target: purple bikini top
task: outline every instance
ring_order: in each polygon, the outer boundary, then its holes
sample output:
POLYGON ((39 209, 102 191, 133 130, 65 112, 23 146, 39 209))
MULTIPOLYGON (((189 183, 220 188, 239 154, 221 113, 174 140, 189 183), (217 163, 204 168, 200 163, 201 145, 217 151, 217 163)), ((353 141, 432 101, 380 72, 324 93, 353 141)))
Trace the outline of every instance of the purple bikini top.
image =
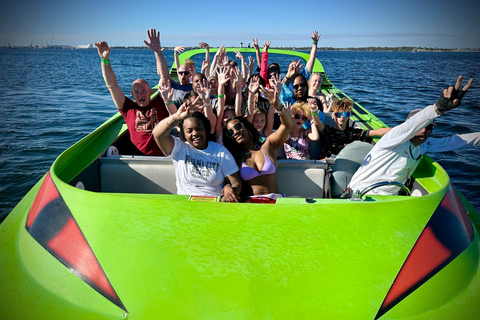
POLYGON ((260 173, 258 171, 242 162, 242 166, 240 174, 242 179, 246 181, 250 180, 259 176, 265 175, 272 174, 276 172, 276 168, 274 164, 268 156, 260 149, 261 150, 263 154, 265 159, 263 167, 260 173))

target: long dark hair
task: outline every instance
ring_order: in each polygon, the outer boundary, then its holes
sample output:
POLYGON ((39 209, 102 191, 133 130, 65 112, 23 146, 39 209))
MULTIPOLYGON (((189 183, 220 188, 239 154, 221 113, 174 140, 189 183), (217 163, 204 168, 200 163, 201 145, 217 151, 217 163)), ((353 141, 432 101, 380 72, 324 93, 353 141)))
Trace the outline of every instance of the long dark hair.
POLYGON ((206 116, 201 112, 197 111, 195 111, 192 115, 185 119, 180 122, 179 127, 180 127, 180 131, 178 135, 179 137, 182 141, 186 141, 183 124, 186 119, 192 118, 196 118, 200 120, 203 124, 204 128, 205 128, 207 137, 207 141, 214 141, 214 137, 212 133, 211 132, 211 126, 210 122, 206 116))
POLYGON ((243 159, 243 148, 234 139, 227 136, 227 126, 229 122, 233 120, 237 120, 244 125, 250 136, 255 143, 260 147, 263 143, 260 135, 253 125, 249 122, 243 117, 239 116, 228 119, 223 127, 222 132, 223 145, 228 149, 235 159, 238 165, 240 165, 243 159))

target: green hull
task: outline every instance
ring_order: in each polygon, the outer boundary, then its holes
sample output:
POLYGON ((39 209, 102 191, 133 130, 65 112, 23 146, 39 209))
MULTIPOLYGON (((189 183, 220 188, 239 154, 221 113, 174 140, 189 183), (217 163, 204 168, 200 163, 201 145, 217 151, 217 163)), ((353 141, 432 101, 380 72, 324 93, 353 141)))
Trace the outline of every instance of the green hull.
MULTIPOLYGON (((312 319, 478 319, 480 292, 478 213, 463 199, 470 220, 463 221, 467 227, 465 233, 469 239, 452 259, 388 308, 382 311, 381 307, 413 248, 430 224, 432 217, 444 213, 439 208, 449 194, 454 194, 447 174, 440 165, 425 156, 415 173, 416 180, 429 194, 421 197, 371 196, 362 202, 317 198, 310 204, 303 198, 282 198, 275 204, 255 204, 205 203, 188 201, 188 197, 168 194, 101 193, 102 181, 90 180, 86 191, 74 187, 80 175, 88 175, 108 146, 126 130, 122 117, 117 114, 96 130, 60 155, 44 178, 39 181, 14 209, 0 227, 0 313, 4 319, 279 319, 305 318, 312 319), (41 184, 47 185, 49 180, 53 183, 82 233, 113 290, 103 292, 87 281, 88 275, 79 273, 85 265, 69 268, 31 235, 38 219, 28 228, 34 200, 42 192, 41 184)), ((374 127, 382 126, 381 121, 357 105, 357 120, 374 127)), ((435 257, 421 256, 418 260, 427 264, 435 257)), ((62 252, 76 252, 76 242, 62 252)), ((446 254, 456 248, 450 247, 440 252, 446 254)), ((317 60, 315 68, 322 68, 317 60)), ((54 247, 51 240, 44 242, 54 247)), ((422 263, 415 268, 422 269, 422 263)))

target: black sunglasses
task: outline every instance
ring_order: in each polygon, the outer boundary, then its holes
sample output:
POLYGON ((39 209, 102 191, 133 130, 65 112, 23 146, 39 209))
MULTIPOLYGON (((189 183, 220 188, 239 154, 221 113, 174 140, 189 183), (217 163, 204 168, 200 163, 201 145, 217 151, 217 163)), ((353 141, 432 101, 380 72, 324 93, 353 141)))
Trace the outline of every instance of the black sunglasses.
POLYGON ((304 82, 302 82, 302 83, 294 85, 293 86, 294 90, 297 90, 301 87, 306 87, 306 83, 304 82))
POLYGON ((435 126, 432 124, 431 124, 427 126, 426 125, 425 130, 430 131, 432 131, 433 130, 435 126))
POLYGON ((189 75, 190 73, 190 71, 179 71, 178 74, 183 75, 189 75))
POLYGON ((296 114, 295 113, 294 118, 298 120, 299 119, 301 118, 304 122, 308 120, 309 119, 305 116, 301 116, 298 114, 296 114))
POLYGON ((235 132, 236 131, 238 131, 242 130, 244 127, 242 123, 241 122, 237 122, 233 127, 233 129, 229 129, 226 132, 227 137, 232 138, 235 132), (235 131, 234 130, 232 130, 235 129, 235 131))

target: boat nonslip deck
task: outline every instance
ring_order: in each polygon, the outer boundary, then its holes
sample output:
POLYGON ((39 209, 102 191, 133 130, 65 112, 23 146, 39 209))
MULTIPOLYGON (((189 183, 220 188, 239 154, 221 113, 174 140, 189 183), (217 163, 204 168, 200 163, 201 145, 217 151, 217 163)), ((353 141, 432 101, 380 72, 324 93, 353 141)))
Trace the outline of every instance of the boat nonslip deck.
MULTIPOLYGON (((412 196, 363 196, 359 202, 335 197, 336 174, 340 162, 353 162, 353 158, 302 161, 278 160, 277 181, 280 191, 288 196, 273 203, 234 203, 189 201, 189 195, 177 195, 173 165, 169 158, 124 155, 109 157, 106 152, 110 146, 124 137, 127 131, 122 115, 116 114, 94 131, 61 154, 50 169, 19 203, 0 226, 0 318, 11 319, 309 319, 477 319, 480 299, 480 267, 479 214, 455 188, 442 166, 425 155, 413 175, 412 196)), ((356 102, 352 117, 358 126, 367 129, 379 128, 385 124, 356 102)), ((272 53, 294 55, 293 59, 308 59, 308 54, 271 49, 272 53)), ((180 61, 206 51, 195 50, 180 55, 180 61)), ((325 75, 324 93, 331 92, 334 88, 325 75)), ((324 74, 322 64, 317 60, 313 69, 324 74)), ((337 96, 347 96, 338 89, 337 96)))

